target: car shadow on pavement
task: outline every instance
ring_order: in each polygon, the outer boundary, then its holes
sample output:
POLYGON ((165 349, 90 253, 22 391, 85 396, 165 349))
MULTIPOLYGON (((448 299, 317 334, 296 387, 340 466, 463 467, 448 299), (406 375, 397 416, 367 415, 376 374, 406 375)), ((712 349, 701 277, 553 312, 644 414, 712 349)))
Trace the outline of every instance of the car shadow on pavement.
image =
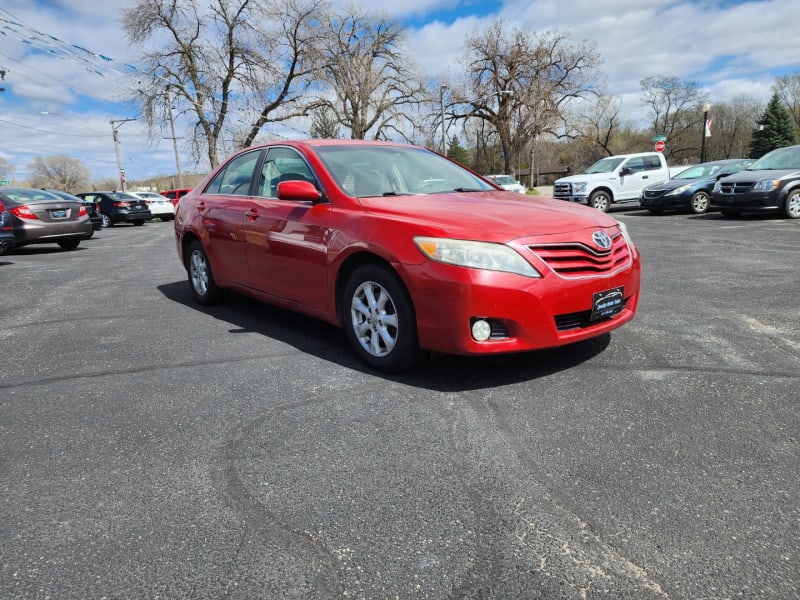
POLYGON ((196 303, 186 282, 179 281, 158 286, 159 291, 168 299, 231 325, 230 334, 256 333, 292 346, 302 352, 347 368, 367 373, 409 385, 437 391, 466 391, 532 380, 575 367, 601 354, 610 344, 611 334, 604 334, 593 339, 553 349, 510 354, 472 357, 435 354, 412 369, 398 374, 379 373, 366 366, 353 353, 343 330, 319 320, 231 292, 226 302, 216 306, 203 306, 196 303))

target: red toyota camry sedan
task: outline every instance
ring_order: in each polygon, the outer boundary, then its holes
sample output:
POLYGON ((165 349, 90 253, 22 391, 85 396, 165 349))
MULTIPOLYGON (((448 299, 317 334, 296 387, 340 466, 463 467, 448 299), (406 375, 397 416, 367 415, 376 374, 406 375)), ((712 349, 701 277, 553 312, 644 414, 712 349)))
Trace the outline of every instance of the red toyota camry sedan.
POLYGON ((351 140, 309 140, 271 143, 247 148, 229 157, 179 202, 174 222, 177 248, 196 301, 206 305, 222 301, 228 289, 342 326, 356 354, 370 367, 389 372, 407 369, 432 352, 466 355, 507 353, 561 346, 604 334, 632 320, 637 307, 641 277, 639 254, 622 223, 590 207, 510 192, 438 154, 419 147, 387 142, 351 140))

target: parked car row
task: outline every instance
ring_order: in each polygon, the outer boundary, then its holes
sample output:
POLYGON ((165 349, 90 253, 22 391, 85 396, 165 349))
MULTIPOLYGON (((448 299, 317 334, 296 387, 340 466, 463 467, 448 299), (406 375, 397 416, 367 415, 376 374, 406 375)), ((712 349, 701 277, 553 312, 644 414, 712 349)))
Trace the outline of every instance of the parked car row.
POLYGON ((175 207, 169 198, 153 192, 133 192, 129 193, 113 191, 84 192, 74 195, 60 190, 2 186, 0 190, 0 255, 6 254, 13 248, 33 244, 56 243, 67 250, 77 248, 81 240, 91 238, 96 230, 123 222, 141 226, 148 219, 158 218, 163 221, 174 220, 175 207))
POLYGON ((0 254, 5 254, 12 248, 36 244, 55 243, 65 250, 73 250, 78 247, 81 241, 92 236, 94 229, 85 205, 81 200, 66 198, 41 189, 18 187, 0 187, 0 250, 0 254))
POLYGON ((643 189, 639 200, 641 208, 645 208, 654 214, 660 214, 666 211, 689 211, 695 214, 703 214, 709 210, 712 190, 717 181, 722 177, 736 173, 746 168, 753 163, 754 159, 729 159, 709 162, 689 167, 681 171, 666 182, 649 185, 643 189))
POLYGON ((791 219, 800 219, 800 145, 775 149, 756 160, 748 159, 733 159, 709 162, 689 168, 664 183, 645 187, 640 198, 640 206, 656 214, 671 210, 686 211, 701 214, 709 210, 719 210, 723 216, 737 216, 744 213, 774 212, 791 219))

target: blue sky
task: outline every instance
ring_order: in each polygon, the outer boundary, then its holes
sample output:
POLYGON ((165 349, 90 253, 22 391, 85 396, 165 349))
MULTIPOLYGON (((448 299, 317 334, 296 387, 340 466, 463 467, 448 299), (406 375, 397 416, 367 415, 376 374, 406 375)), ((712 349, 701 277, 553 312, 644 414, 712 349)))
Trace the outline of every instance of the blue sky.
MULTIPOLYGON (((588 41, 597 47, 609 88, 622 99, 625 117, 635 120, 643 117, 640 80, 652 75, 667 75, 698 82, 714 104, 743 94, 767 102, 776 76, 800 72, 796 26, 799 11, 796 0, 711 1, 669 0, 507 0, 503 1, 411 0, 388 3, 357 0, 367 7, 379 8, 407 24, 407 47, 422 71, 434 78, 456 72, 465 37, 502 17, 506 24, 540 32, 550 29, 566 30, 574 42, 588 41)), ((128 47, 120 22, 121 11, 134 5, 136 0, 106 0, 96 4, 83 0, 4 0, 0 12, 0 70, 6 71, 0 94, 0 156, 15 166, 17 179, 24 180, 33 157, 63 153, 84 160, 94 178, 117 176, 111 121, 139 116, 119 99, 131 88, 123 76, 135 72, 137 50, 128 47), (31 37, 32 29, 45 35, 31 37)), ((121 159, 129 180, 176 172, 172 142, 165 138, 151 146, 140 121, 118 123, 121 159)), ((181 167, 185 171, 206 169, 181 150, 181 167)), ((184 135, 180 122, 178 136, 184 135)))

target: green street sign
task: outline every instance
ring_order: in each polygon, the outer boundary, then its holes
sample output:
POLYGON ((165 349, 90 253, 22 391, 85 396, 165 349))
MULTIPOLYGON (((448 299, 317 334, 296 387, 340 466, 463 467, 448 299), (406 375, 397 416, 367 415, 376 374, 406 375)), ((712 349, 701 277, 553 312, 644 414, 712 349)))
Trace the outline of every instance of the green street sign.
POLYGON ((658 134, 654 136, 652 141, 654 142, 658 142, 660 141, 664 142, 668 141, 666 135, 662 134, 658 134))
POLYGON ((0 180, 0 185, 9 185, 10 183, 10 181, 8 180, 0 180))

